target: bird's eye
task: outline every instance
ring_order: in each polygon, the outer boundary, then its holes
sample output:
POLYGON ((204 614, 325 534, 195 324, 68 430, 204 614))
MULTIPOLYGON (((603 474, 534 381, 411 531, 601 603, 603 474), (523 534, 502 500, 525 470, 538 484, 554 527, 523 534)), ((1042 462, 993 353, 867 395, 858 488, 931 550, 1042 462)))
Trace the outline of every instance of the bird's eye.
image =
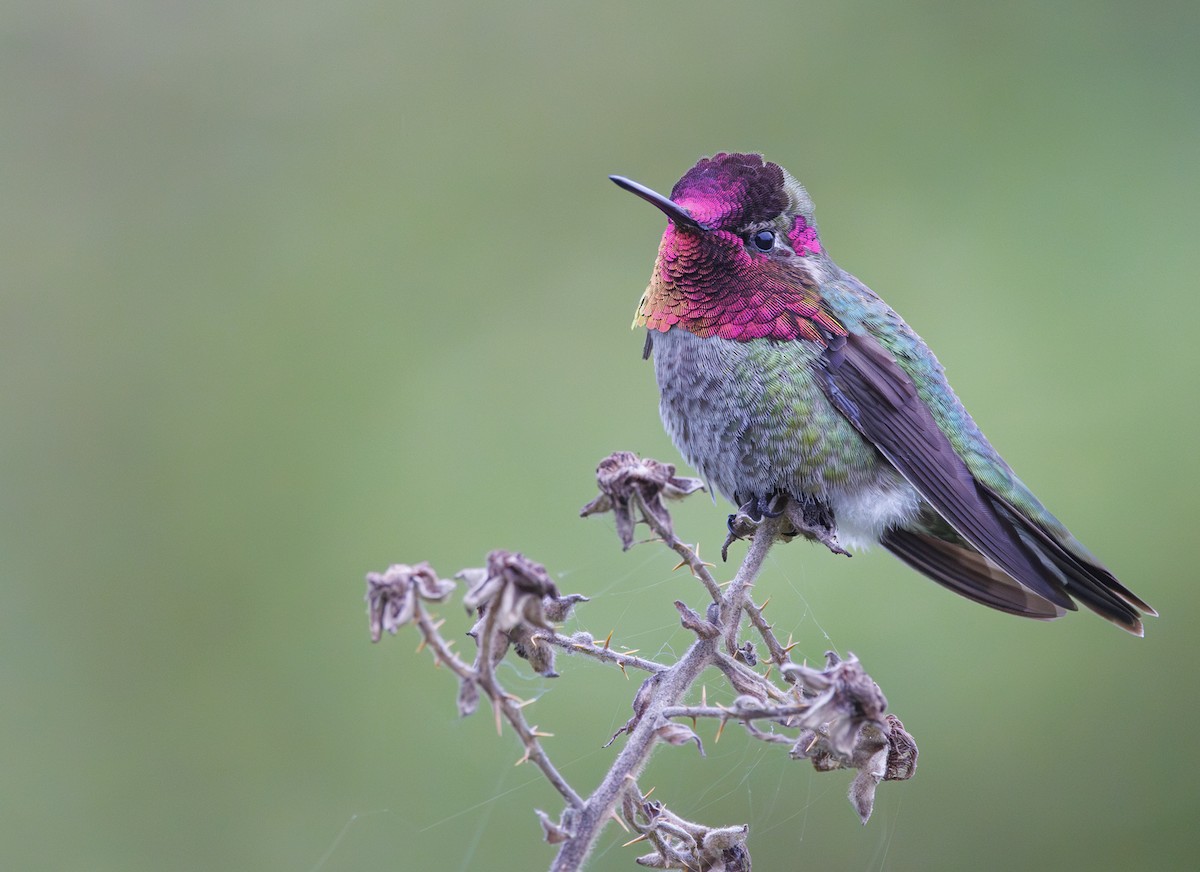
POLYGON ((774 231, 765 229, 756 232, 750 237, 749 241, 757 250, 765 252, 770 250, 775 246, 776 235, 774 231))

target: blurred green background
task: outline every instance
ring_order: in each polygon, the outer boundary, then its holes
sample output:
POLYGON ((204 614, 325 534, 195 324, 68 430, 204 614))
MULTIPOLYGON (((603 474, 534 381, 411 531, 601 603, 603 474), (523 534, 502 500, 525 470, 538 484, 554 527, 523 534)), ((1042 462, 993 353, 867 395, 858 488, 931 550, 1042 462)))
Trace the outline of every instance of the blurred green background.
MULTIPOLYGON (((428 558, 446 576, 504 546, 544 561, 564 589, 594 597, 569 625, 667 659, 687 645, 670 600, 703 598, 660 548, 620 553, 611 519, 578 520, 598 459, 616 448, 676 460, 658 421, 652 371, 628 325, 652 264, 663 217, 605 180, 615 171, 665 191, 701 154, 761 149, 808 185, 829 251, 904 314, 938 352, 967 406, 1025 480, 1132 588, 1163 612, 1137 641, 1087 613, 1050 624, 1019 621, 959 600, 878 551, 843 561, 799 543, 777 549, 759 588, 810 660, 829 648, 858 653, 922 747, 916 779, 882 786, 874 818, 862 828, 845 798, 846 774, 817 774, 730 728, 703 760, 690 748, 663 749, 641 781, 681 813, 711 824, 749 823, 756 869, 1192 869, 1197 811, 1195 505, 1199 381, 1196 206, 1200 185, 1200 8, 1194 3, 627 3, 217 2, 11 3, 0 21, 0 403, 0 866, 6 869, 538 870, 551 862, 532 809, 561 807, 486 714, 459 721, 451 678, 415 652, 413 632, 370 645, 362 597, 365 571, 428 558)), ((564 659, 553 682, 517 663, 503 672, 578 789, 590 791, 617 751, 599 747, 626 718, 634 684, 592 661, 564 659)), ((675 514, 681 533, 716 554, 728 508, 699 497, 675 514)), ((591 868, 624 871, 638 853, 615 826, 605 833, 591 868)), ((445 631, 458 638, 469 622, 454 606, 445 631)))

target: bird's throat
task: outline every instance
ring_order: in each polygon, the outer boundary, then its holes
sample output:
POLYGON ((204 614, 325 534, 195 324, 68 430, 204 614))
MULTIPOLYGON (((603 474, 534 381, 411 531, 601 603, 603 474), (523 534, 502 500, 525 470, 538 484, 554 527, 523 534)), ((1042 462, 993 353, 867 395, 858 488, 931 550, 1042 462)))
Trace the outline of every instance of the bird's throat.
POLYGON ((821 305, 819 291, 810 273, 801 269, 767 262, 752 263, 744 253, 735 263, 736 269, 716 270, 701 257, 681 257, 677 247, 669 248, 665 239, 650 282, 639 303, 633 325, 663 332, 675 328, 683 329, 700 336, 744 341, 765 338, 783 341, 804 340, 824 343, 826 336, 845 336, 847 330, 821 305))

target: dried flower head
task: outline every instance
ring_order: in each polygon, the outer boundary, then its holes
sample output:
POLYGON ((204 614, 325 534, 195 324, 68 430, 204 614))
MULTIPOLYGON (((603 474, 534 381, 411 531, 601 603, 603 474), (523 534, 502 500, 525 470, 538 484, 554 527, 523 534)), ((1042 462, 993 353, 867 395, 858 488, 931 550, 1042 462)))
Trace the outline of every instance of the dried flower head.
POLYGON ((580 595, 562 596, 543 566, 519 553, 496 549, 489 554, 486 569, 465 570, 459 575, 471 586, 463 600, 468 611, 475 611, 480 617, 469 633, 479 644, 481 653, 489 645, 492 663, 502 658, 510 643, 514 645, 519 656, 528 660, 538 673, 548 677, 554 677, 554 651, 540 631, 553 631, 553 621, 564 621, 573 606, 587 598, 580 595))
POLYGON ((802 691, 816 695, 804 719, 806 724, 791 752, 793 758, 810 759, 817 772, 847 768, 859 770, 849 789, 849 797, 864 825, 872 813, 876 787, 883 780, 906 780, 915 773, 918 751, 915 741, 895 715, 883 715, 887 701, 878 686, 863 669, 855 657, 842 661, 832 652, 827 652, 827 669, 822 671, 789 663, 782 668, 797 677, 802 691))
POLYGON ((430 565, 426 561, 415 565, 397 564, 391 566, 383 573, 368 573, 366 598, 372 642, 378 642, 384 630, 394 635, 399 628, 413 619, 417 598, 433 602, 443 602, 454 589, 455 583, 451 580, 439 579, 430 565))
POLYGON ((545 596, 558 598, 558 589, 543 566, 518 553, 497 549, 488 554, 486 570, 464 570, 459 576, 470 582, 470 588, 462 601, 468 611, 476 610, 481 615, 490 610, 498 627, 506 631, 524 622, 548 629, 551 627, 545 616, 542 601, 545 596))
POLYGON ((849 765, 858 770, 849 790, 849 798, 864 825, 872 813, 876 788, 882 780, 907 780, 915 773, 918 751, 912 736, 905 731, 901 722, 893 715, 889 714, 886 719, 886 729, 882 731, 872 726, 864 727, 858 745, 849 765))
POLYGON ((628 791, 623 801, 622 816, 649 842, 656 848, 655 853, 637 857, 637 864, 649 868, 683 870, 687 872, 751 872, 751 859, 745 844, 749 833, 749 827, 745 825, 715 828, 703 826, 681 818, 660 803, 632 795, 628 791))
POLYGON ((804 665, 791 663, 782 665, 781 671, 795 678, 805 695, 811 697, 806 722, 811 728, 821 733, 831 753, 846 760, 853 754, 860 731, 867 723, 882 728, 887 701, 879 687, 864 670, 856 657, 851 654, 847 660, 841 660, 833 651, 826 652, 827 668, 821 671, 804 665))
POLYGON ((632 545, 634 527, 638 519, 634 517, 634 508, 639 499, 646 513, 667 530, 671 529, 671 517, 662 502, 663 498, 680 499, 705 487, 700 479, 675 476, 675 466, 647 458, 642 459, 632 452, 622 451, 612 454, 600 462, 596 474, 600 495, 580 510, 583 517, 612 510, 623 548, 627 550, 632 545))

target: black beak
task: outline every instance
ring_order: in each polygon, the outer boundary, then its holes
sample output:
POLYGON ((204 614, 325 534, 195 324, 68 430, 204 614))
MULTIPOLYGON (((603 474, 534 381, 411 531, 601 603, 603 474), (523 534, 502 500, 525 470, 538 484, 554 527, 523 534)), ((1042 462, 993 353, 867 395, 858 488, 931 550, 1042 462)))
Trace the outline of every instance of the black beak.
POLYGON ((624 177, 612 174, 609 178, 620 187, 638 196, 654 205, 664 213, 678 226, 700 231, 707 229, 682 207, 666 197, 638 183, 624 177))

